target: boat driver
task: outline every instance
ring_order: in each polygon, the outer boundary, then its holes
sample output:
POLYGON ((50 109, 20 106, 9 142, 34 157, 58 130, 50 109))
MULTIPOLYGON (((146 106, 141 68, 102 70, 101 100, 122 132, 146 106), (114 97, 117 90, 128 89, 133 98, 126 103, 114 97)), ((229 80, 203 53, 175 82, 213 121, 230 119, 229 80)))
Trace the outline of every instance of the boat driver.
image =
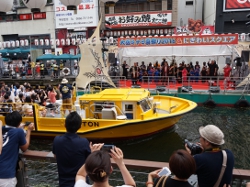
POLYGON ((68 80, 64 78, 61 83, 61 84, 59 88, 60 92, 62 95, 62 115, 64 116, 66 109, 68 109, 70 114, 72 107, 71 109, 72 103, 72 94, 73 88, 69 83, 68 85, 68 80))

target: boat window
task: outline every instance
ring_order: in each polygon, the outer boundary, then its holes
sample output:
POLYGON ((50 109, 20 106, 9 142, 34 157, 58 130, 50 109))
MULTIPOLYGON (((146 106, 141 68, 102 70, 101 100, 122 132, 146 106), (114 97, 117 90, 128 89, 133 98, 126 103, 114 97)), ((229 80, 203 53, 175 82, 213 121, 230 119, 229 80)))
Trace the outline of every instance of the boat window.
POLYGON ((95 102, 94 106, 95 104, 95 112, 101 112, 103 108, 111 108, 115 106, 114 102, 95 102))
POLYGON ((145 112, 149 110, 150 110, 150 106, 147 100, 142 100, 140 103, 141 109, 142 107, 143 112, 145 112))
POLYGON ((133 111, 133 104, 125 104, 125 111, 133 111))
POLYGON ((95 105, 95 112, 101 112, 103 107, 101 106, 103 106, 103 102, 95 102, 94 107, 95 105))

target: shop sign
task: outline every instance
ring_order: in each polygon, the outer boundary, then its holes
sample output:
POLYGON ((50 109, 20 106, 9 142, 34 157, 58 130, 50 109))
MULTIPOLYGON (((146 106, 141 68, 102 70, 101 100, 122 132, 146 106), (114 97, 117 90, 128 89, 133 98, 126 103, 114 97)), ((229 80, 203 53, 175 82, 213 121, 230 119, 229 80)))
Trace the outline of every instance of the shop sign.
POLYGON ((172 36, 154 37, 150 37, 130 38, 119 38, 118 41, 118 47, 137 47, 164 46, 181 46, 202 45, 223 45, 238 44, 238 34, 223 34, 221 35, 210 35, 180 36, 172 36))
POLYGON ((83 0, 81 4, 77 6, 77 10, 75 11, 71 10, 67 10, 67 7, 60 2, 60 0, 55 0, 54 2, 55 12, 56 24, 56 28, 64 28, 73 29, 77 27, 96 27, 98 23, 98 0, 83 0))
POLYGON ((224 12, 231 11, 245 11, 250 10, 250 0, 224 0, 224 4, 223 9, 224 12))
POLYGON ((136 13, 116 14, 109 14, 105 16, 105 20, 110 23, 110 25, 106 24, 107 27, 114 28, 120 28, 139 27, 158 26, 156 27, 163 26, 171 26, 172 24, 172 12, 170 11, 162 11, 160 12, 153 12, 148 13, 142 12, 136 13))
POLYGON ((175 28, 175 32, 173 33, 178 34, 194 34, 192 33, 199 34, 214 34, 214 26, 201 26, 198 32, 195 32, 195 30, 192 30, 187 27, 189 26, 182 26, 184 27, 178 26, 175 28))

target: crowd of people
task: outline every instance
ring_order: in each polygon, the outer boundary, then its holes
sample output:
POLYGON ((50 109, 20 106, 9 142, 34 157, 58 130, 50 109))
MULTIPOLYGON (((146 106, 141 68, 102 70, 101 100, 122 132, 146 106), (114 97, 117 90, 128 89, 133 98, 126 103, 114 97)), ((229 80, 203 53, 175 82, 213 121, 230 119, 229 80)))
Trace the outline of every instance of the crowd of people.
POLYGON ((79 67, 77 59, 76 61, 75 59, 73 64, 68 60, 50 60, 44 61, 42 60, 35 62, 28 58, 28 60, 15 60, 5 63, 0 66, 1 70, 1 75, 2 77, 23 78, 45 78, 46 75, 50 78, 57 78, 62 77, 66 75, 70 75, 77 76, 79 71, 79 67))
MULTIPOLYGON (((110 186, 109 182, 109 178, 113 170, 111 163, 111 159, 116 163, 122 175, 124 184, 122 187, 136 187, 135 179, 131 175, 123 161, 124 154, 120 148, 116 147, 106 150, 102 150, 104 143, 93 144, 86 139, 77 135, 77 131, 80 129, 82 122, 80 115, 76 112, 72 112, 66 117, 65 124, 66 132, 64 135, 56 136, 53 143, 52 151, 56 159, 59 177, 59 187, 87 187, 110 186)), ((186 144, 184 149, 174 151, 169 160, 169 168, 172 175, 164 176, 160 176, 161 169, 148 173, 148 180, 145 187, 192 187, 188 180, 191 175, 196 174, 198 178, 198 187, 226 187, 231 185, 234 163, 234 158, 233 153, 229 150, 221 147, 225 142, 223 133, 216 125, 208 125, 199 128, 200 140, 199 145, 203 152, 192 155, 192 149, 186 144)), ((0 121, 0 187, 14 187, 17 182, 15 175, 16 173, 16 166, 19 152, 19 148, 23 151, 28 149, 30 142, 30 136, 34 127, 33 123, 29 124, 26 133, 23 129, 22 117, 19 112, 15 111, 5 116, 5 124, 2 128, 2 122, 0 121)))
MULTIPOLYGON (((167 84, 167 77, 174 77, 177 81, 182 82, 187 82, 188 80, 197 82, 200 80, 205 83, 210 77, 213 79, 217 77, 218 73, 219 67, 215 60, 209 60, 208 62, 204 62, 201 66, 199 62, 200 61, 196 61, 194 65, 192 62, 188 63, 184 61, 178 65, 174 59, 171 63, 167 62, 164 57, 161 63, 157 61, 154 63, 150 63, 146 66, 143 60, 140 66, 138 62, 136 62, 131 67, 124 61, 122 65, 123 72, 122 74, 126 79, 131 78, 133 86, 139 82, 146 81, 162 82, 162 84, 167 84)), ((229 77, 231 73, 232 69, 229 62, 224 69, 224 76, 229 77)))

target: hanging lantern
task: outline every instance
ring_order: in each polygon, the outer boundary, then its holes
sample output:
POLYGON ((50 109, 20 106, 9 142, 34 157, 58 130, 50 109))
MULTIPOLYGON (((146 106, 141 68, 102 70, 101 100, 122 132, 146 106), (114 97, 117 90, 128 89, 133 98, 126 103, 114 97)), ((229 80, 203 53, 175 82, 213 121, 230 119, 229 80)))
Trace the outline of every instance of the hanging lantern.
POLYGON ((81 4, 82 0, 60 0, 63 5, 67 6, 67 10, 77 10, 77 6, 81 4))
POLYGON ((75 38, 73 38, 71 39, 72 45, 76 45, 76 41, 75 38))
POLYGON ((31 12, 40 12, 40 9, 44 8, 47 2, 47 0, 23 0, 23 2, 25 5, 27 7, 31 9, 31 12))
POLYGON ((56 46, 60 46, 60 40, 58 39, 56 39, 56 46))
POLYGON ((38 39, 35 39, 34 42, 35 46, 38 46, 39 44, 39 43, 38 39))
POLYGON ((1 41, 0 44, 0 50, 3 46, 3 43, 1 41))
POLYGON ((54 46, 54 39, 50 39, 50 45, 53 46, 54 46))
POLYGON ((3 48, 6 48, 7 44, 6 42, 3 42, 3 48))
POLYGON ((15 46, 15 41, 11 41, 11 47, 15 47, 16 45, 15 46))
POLYGON ((19 47, 20 43, 19 40, 14 41, 16 42, 16 47, 19 47))
POLYGON ((42 39, 40 39, 40 45, 43 46, 44 44, 44 40, 42 39))
POLYGON ((66 40, 66 45, 70 45, 70 39, 68 37, 66 40))
POLYGON ((0 3, 0 13, 4 13, 10 11, 11 10, 13 6, 14 0, 1 0, 0 3))
POLYGON ((24 44, 25 42, 25 46, 29 46, 29 40, 27 39, 25 39, 24 44))
POLYGON ((11 45, 10 41, 5 42, 7 43, 7 47, 10 48, 11 46, 11 45))
POLYGON ((48 46, 49 46, 50 42, 49 43, 49 39, 45 39, 45 45, 48 46))
POLYGON ((65 44, 65 39, 61 39, 61 45, 64 46, 65 44))

